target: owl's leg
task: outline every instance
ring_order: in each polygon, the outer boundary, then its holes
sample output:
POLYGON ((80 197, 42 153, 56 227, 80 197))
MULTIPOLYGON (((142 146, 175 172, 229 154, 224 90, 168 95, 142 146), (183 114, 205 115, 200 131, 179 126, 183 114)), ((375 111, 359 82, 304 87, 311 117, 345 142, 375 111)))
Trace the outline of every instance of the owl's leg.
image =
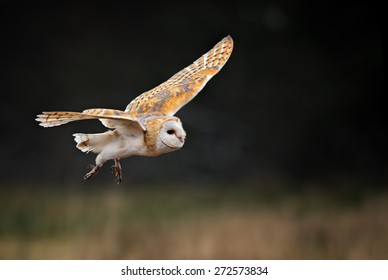
POLYGON ((115 163, 112 167, 111 165, 111 170, 112 172, 115 176, 117 180, 117 184, 120 184, 122 179, 122 171, 121 167, 120 160, 119 158, 115 159, 114 160, 115 163))
POLYGON ((96 174, 97 174, 97 173, 99 169, 102 165, 94 165, 90 164, 89 167, 91 167, 91 170, 82 178, 85 180, 87 180, 91 178, 96 174))

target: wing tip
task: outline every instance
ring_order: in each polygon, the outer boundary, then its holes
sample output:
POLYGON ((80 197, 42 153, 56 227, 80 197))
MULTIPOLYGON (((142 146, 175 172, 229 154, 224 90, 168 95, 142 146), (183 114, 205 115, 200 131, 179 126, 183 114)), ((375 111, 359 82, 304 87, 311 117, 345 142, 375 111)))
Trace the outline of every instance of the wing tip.
POLYGON ((57 126, 61 125, 61 123, 56 123, 42 122, 39 120, 36 121, 40 122, 39 125, 45 128, 57 126))
POLYGON ((234 43, 234 41, 232 37, 230 36, 232 35, 227 35, 223 40, 229 43, 231 48, 233 49, 234 43))
POLYGON ((230 36, 232 35, 228 35, 224 37, 221 41, 222 42, 227 42, 231 44, 233 44, 233 42, 234 42, 232 37, 230 36))
POLYGON ((57 126, 59 126, 68 122, 68 120, 54 119, 50 119, 50 115, 51 115, 56 112, 43 112, 40 114, 36 115, 35 122, 36 120, 39 124, 41 126, 45 128, 57 126))
POLYGON ((46 116, 45 112, 44 112, 41 114, 36 115, 35 121, 39 122, 39 125, 43 127, 48 127, 47 118, 47 114, 46 116))

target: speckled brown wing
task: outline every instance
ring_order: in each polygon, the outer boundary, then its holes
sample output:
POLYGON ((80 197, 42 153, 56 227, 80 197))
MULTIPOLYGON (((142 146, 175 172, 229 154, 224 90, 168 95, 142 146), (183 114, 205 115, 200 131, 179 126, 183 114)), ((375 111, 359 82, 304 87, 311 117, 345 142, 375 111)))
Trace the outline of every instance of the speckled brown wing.
POLYGON ((134 117, 155 115, 156 116, 172 116, 182 107, 194 98, 202 89, 211 78, 218 73, 228 60, 233 50, 233 41, 231 37, 227 36, 214 46, 210 51, 203 55, 193 63, 170 78, 170 79, 156 87, 142 94, 135 99, 126 107, 125 112, 134 117))
POLYGON ((88 109, 81 112, 56 111, 50 112, 44 112, 41 114, 37 115, 36 121, 40 122, 40 125, 44 127, 50 127, 62 125, 74 121, 92 119, 99 119, 106 127, 111 128, 120 128, 120 127, 133 125, 140 128, 144 131, 146 130, 142 124, 135 118, 134 118, 127 113, 119 110, 109 109, 96 108, 94 109, 88 109))

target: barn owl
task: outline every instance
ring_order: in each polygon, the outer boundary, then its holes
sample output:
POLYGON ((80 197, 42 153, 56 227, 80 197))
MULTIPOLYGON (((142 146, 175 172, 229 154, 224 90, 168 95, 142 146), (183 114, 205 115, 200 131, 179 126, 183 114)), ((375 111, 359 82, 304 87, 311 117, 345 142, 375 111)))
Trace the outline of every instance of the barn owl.
POLYGON ((113 160, 114 164, 111 168, 119 184, 122 179, 122 173, 120 159, 135 155, 142 156, 156 156, 178 150, 184 146, 186 133, 179 118, 174 116, 176 112, 195 97, 212 77, 218 73, 228 60, 233 50, 233 41, 231 37, 227 36, 217 43, 213 48, 191 64, 160 85, 140 95, 127 105, 124 111, 119 110, 98 108, 85 110, 81 112, 59 111, 44 112, 37 115, 36 120, 44 127, 50 127, 62 125, 73 121, 93 119, 99 119, 103 125, 109 129, 105 132, 96 134, 73 133, 77 148, 86 153, 91 152, 96 153, 95 165, 91 165, 91 170, 83 177, 85 180, 93 177, 107 160, 113 160))

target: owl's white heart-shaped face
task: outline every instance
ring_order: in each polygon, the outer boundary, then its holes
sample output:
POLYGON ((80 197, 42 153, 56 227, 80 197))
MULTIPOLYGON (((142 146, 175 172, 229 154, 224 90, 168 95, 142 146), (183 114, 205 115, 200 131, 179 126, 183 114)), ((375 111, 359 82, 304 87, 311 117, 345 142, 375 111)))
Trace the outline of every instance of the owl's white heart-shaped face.
POLYGON ((186 135, 181 123, 179 120, 170 120, 165 122, 164 122, 161 128, 159 135, 161 142, 166 146, 172 149, 179 149, 183 147, 185 141, 186 135))

